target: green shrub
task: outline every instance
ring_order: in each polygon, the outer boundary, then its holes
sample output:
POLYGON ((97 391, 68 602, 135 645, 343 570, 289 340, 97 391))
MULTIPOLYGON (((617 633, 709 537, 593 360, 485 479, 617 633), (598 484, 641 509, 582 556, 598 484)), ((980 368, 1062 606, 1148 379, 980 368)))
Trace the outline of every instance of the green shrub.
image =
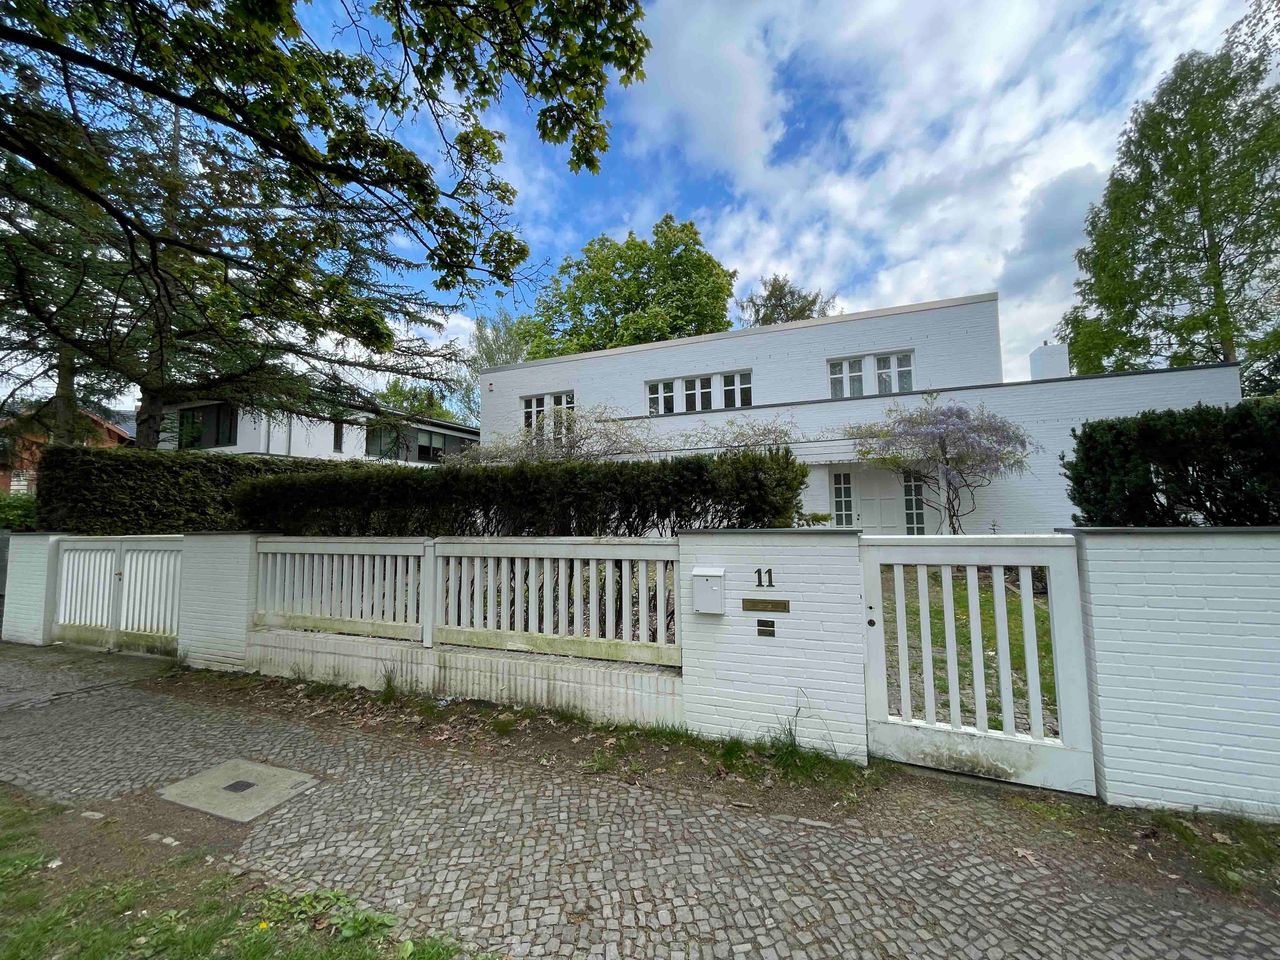
POLYGON ((1201 405, 1185 410, 1149 411, 1135 416, 1087 422, 1072 434, 1075 439, 1074 459, 1063 461, 1071 500, 1081 511, 1072 517, 1079 526, 1251 526, 1280 524, 1280 400, 1249 400, 1227 409, 1201 405))
POLYGON ((48 447, 42 455, 37 490, 38 529, 84 535, 165 534, 243 529, 232 508, 229 492, 235 483, 249 478, 333 468, 330 463, 292 458, 233 455, 194 451, 149 451, 71 447, 48 447))
POLYGON ((33 531, 36 527, 36 497, 26 493, 12 493, 10 494, 0 494, 0 530, 8 530, 18 532, 33 531))
POLYGON ((800 515, 800 497, 809 471, 786 449, 630 462, 542 462, 500 466, 450 465, 429 469, 401 466, 371 466, 246 480, 232 492, 242 528, 296 535, 351 536, 641 536, 652 532, 667 536, 679 529, 711 527, 790 527, 800 515))

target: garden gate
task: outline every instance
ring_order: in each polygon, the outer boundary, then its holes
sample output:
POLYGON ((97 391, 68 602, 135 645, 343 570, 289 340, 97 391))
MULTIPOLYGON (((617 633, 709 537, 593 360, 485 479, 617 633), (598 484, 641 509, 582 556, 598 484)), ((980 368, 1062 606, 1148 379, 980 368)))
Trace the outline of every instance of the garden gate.
POLYGON ((899 761, 1092 795, 1095 791, 1081 606, 1074 539, 1068 535, 1039 536, 869 536, 861 539, 867 624, 866 689, 870 753, 899 761))
POLYGON ((63 537, 58 540, 58 591, 53 633, 55 639, 166 653, 176 652, 183 536, 63 537))

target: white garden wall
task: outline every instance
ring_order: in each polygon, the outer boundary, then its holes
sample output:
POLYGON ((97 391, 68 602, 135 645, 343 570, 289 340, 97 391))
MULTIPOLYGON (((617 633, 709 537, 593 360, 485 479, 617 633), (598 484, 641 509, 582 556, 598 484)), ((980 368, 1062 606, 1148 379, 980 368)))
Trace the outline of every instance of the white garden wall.
POLYGON ((1201 808, 1280 820, 1280 529, 1101 530, 1078 532, 1097 779, 1100 795, 1110 803, 1151 807, 1201 808))
POLYGON ((183 545, 180 625, 178 646, 179 654, 192 666, 216 669, 242 669, 245 661, 247 639, 256 607, 257 559, 255 552, 256 535, 237 533, 186 534, 183 545))
POLYGON ((37 645, 50 643, 56 602, 58 536, 41 533, 15 533, 10 535, 7 579, 4 600, 3 624, 0 628, 0 638, 10 642, 37 645))
POLYGON ((822 529, 693 532, 680 534, 684 719, 691 731, 715 737, 767 738, 793 721, 800 743, 867 762, 867 735, 865 701, 865 624, 857 534, 822 529), (724 569, 724 615, 695 612, 692 578, 696 569, 724 569), (755 612, 742 609, 744 599, 789 601, 789 612, 755 612), (760 620, 774 623, 774 636, 759 636, 760 620), (771 570, 773 587, 767 585, 771 570))

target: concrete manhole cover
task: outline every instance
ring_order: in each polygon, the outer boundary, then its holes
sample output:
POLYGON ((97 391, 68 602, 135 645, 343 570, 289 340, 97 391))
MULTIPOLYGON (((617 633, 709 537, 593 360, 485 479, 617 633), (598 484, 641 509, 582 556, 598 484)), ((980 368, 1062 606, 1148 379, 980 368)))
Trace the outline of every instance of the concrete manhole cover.
POLYGON ((315 777, 299 772, 237 759, 225 762, 186 779, 176 782, 158 791, 160 796, 167 800, 240 823, 248 822, 287 800, 303 792, 317 782, 315 777))

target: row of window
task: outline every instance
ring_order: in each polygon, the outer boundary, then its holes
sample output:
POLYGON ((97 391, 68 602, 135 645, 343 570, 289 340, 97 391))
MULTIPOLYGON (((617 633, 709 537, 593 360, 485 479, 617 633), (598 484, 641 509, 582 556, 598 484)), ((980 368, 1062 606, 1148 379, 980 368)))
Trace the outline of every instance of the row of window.
POLYGON ((682 411, 687 412, 713 410, 714 388, 713 380, 718 380, 721 409, 732 409, 752 406, 752 371, 735 372, 650 382, 647 386, 649 416, 655 416, 676 413, 677 387, 683 399, 682 411))
POLYGON ((553 441, 561 441, 567 438, 571 427, 572 414, 575 407, 575 398, 573 390, 558 393, 523 398, 525 430, 542 435, 549 435, 553 441))
POLYGON ((896 354, 852 357, 829 361, 830 396, 834 399, 861 397, 873 393, 882 395, 908 392, 913 389, 913 354, 909 352, 896 354), (874 391, 868 390, 867 376, 874 373, 874 391))

